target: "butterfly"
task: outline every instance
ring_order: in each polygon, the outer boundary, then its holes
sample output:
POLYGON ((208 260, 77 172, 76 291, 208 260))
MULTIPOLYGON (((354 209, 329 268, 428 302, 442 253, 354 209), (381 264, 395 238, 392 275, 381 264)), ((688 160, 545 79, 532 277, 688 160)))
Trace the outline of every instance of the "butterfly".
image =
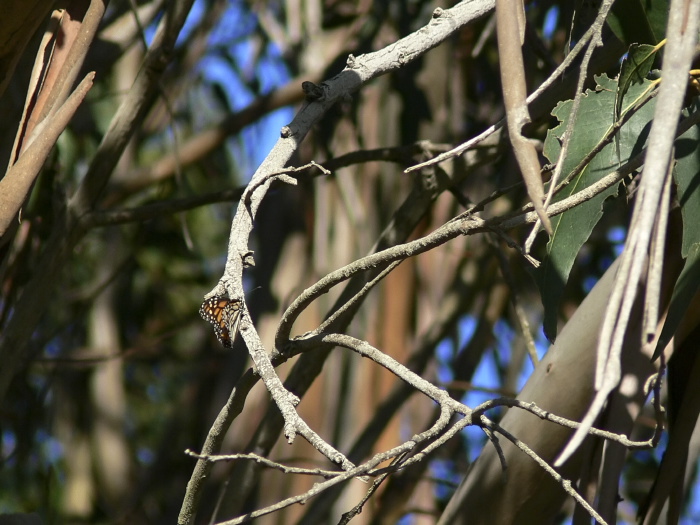
POLYGON ((214 296, 205 300, 201 306, 199 312, 201 317, 214 325, 215 334, 220 343, 227 348, 232 348, 239 326, 241 314, 241 302, 238 300, 231 300, 222 296, 214 296))

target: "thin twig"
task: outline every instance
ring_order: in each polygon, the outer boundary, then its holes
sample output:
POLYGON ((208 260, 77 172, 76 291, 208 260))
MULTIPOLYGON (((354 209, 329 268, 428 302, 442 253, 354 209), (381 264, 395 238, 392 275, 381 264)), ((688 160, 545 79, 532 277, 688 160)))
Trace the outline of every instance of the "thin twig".
MULTIPOLYGON (((361 500, 349 511, 343 514, 338 522, 338 525, 346 525, 356 516, 361 513, 364 506, 373 494, 374 495, 381 485, 388 477, 391 474, 387 472, 378 476, 367 491, 361 500)), ((395 458, 394 463, 398 462, 398 458, 395 458)))
POLYGON ((571 481, 564 478, 556 471, 543 459, 527 445, 504 429, 484 416, 480 416, 480 421, 481 425, 488 428, 495 433, 499 433, 505 437, 518 448, 531 458, 546 472, 571 496, 601 525, 606 525, 607 523, 579 493, 573 487, 571 481))
MULTIPOLYGON (((299 295, 286 310, 281 319, 276 337, 279 346, 283 346, 297 317, 309 304, 335 286, 356 274, 381 265, 391 263, 426 252, 461 235, 471 235, 476 233, 498 229, 509 229, 536 221, 536 214, 522 210, 515 216, 493 218, 486 220, 466 214, 460 215, 460 219, 450 221, 426 236, 408 243, 397 245, 382 251, 366 256, 328 274, 299 295)), ((637 157, 619 169, 603 177, 599 181, 561 201, 549 206, 548 215, 554 216, 562 213, 594 197, 618 182, 630 172, 640 165, 643 157, 637 157)))
POLYGON ((525 342, 533 366, 537 364, 539 360, 527 317, 522 307, 518 298, 518 289, 509 266, 509 262, 505 255, 500 249, 497 243, 492 241, 493 248, 497 256, 503 277, 511 292, 510 297, 517 320, 520 327, 520 331, 525 342))
POLYGON ((310 338, 309 342, 316 340, 326 344, 330 344, 350 349, 382 366, 393 373, 398 377, 442 406, 448 408, 453 412, 469 415, 471 411, 464 405, 453 400, 446 391, 437 387, 432 383, 416 374, 391 357, 375 348, 367 342, 347 335, 339 334, 326 334, 310 338))
MULTIPOLYGON (((469 149, 483 141, 495 132, 501 129, 505 123, 505 118, 501 120, 489 127, 485 131, 460 145, 434 158, 405 169, 406 173, 417 170, 445 161, 462 154, 469 149)), ((593 28, 589 28, 589 30, 584 34, 559 67, 539 86, 537 90, 527 97, 527 103, 530 104, 546 91, 568 68, 578 56, 581 51, 586 47, 593 34, 593 28)))
MULTIPOLYGON (((539 407, 533 402, 526 401, 510 398, 497 398, 485 402, 473 409, 473 418, 475 419, 484 412, 502 406, 521 409, 531 413, 543 420, 551 422, 566 428, 577 429, 581 427, 581 423, 577 421, 561 417, 539 407)), ((631 440, 627 436, 591 427, 588 432, 589 435, 598 437, 618 443, 630 449, 643 450, 653 448, 654 444, 653 440, 637 441, 631 440)), ((664 428, 662 424, 660 428, 664 428)))
POLYGON ((659 358, 659 370, 651 379, 653 380, 652 389, 654 395, 652 405, 654 409, 656 423, 654 431, 654 434, 651 439, 652 446, 657 447, 666 424, 665 410, 661 403, 661 391, 663 378, 665 374, 666 368, 665 355, 662 353, 659 358))
POLYGON ((220 523, 220 525, 237 525, 274 512, 291 505, 304 502, 338 484, 354 478, 366 475, 370 475, 375 467, 384 462, 407 453, 414 449, 420 443, 432 438, 444 428, 445 420, 449 421, 449 417, 441 416, 431 428, 415 436, 411 439, 387 451, 375 455, 364 463, 329 480, 316 484, 303 494, 291 497, 259 510, 251 512, 243 516, 220 523))
POLYGON ((288 466, 253 453, 244 453, 224 455, 200 454, 188 449, 184 453, 195 458, 214 463, 224 461, 233 461, 242 459, 254 461, 273 469, 279 470, 287 474, 297 474, 304 475, 321 476, 328 479, 341 475, 344 471, 335 471, 320 469, 312 469, 288 466))

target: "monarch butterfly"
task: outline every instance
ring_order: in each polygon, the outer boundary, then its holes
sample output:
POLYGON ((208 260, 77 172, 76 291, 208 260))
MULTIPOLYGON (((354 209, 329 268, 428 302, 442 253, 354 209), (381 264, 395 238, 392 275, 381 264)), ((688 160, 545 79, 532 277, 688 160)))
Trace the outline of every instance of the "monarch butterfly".
POLYGON ((220 343, 227 348, 232 348, 240 321, 240 316, 241 312, 239 300, 231 300, 222 296, 214 296, 205 300, 200 308, 199 312, 201 317, 214 325, 215 334, 220 343))

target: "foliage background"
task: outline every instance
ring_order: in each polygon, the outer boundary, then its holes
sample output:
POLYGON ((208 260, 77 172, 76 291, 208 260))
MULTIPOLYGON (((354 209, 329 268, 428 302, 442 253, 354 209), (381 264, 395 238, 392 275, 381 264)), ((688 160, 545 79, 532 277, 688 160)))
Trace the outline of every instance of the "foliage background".
MULTIPOLYGON (((257 2, 196 0, 152 97, 131 130, 133 134, 112 168, 89 217, 60 257, 50 251, 68 200, 82 188, 118 109, 133 84, 166 6, 157 2, 110 2, 78 78, 95 70, 94 85, 46 161, 21 212, 0 243, 0 321, 4 331, 20 322, 16 303, 31 290, 37 318, 25 340, 13 345, 12 378, 2 398, 0 512, 38 512, 45 523, 175 523, 195 461, 182 451, 200 450, 213 420, 250 363, 241 340, 232 351, 223 350, 197 312, 203 297, 222 275, 232 214, 245 184, 304 100, 301 81, 319 82, 340 72, 348 58, 383 48, 426 25, 438 3, 419 0, 257 2), (56 262, 48 271, 45 257, 56 262)), ((529 202, 513 157, 501 133, 434 171, 432 178, 402 170, 471 138, 504 116, 493 14, 462 28, 449 40, 395 72, 378 78, 331 109, 300 146, 293 165, 316 161, 333 172, 329 177, 310 169, 298 175, 298 186, 274 186, 259 209, 251 242, 256 265, 246 271, 246 305, 266 347, 272 349, 277 321, 296 295, 328 273, 370 252, 383 231, 394 231, 396 244, 423 236, 499 189, 517 185, 490 203, 483 216, 502 216, 529 202)), ((532 370, 528 347, 541 357, 546 350, 540 294, 522 256, 494 233, 459 238, 400 264, 368 297, 346 332, 369 342, 471 406, 496 396, 516 395, 532 370)), ((334 350, 298 409, 310 426, 356 462, 397 445, 429 426, 436 413, 433 403, 417 396, 392 374, 342 349, 334 350)), ((422 462, 393 476, 354 521, 385 523, 433 523, 487 439, 479 429, 469 429, 422 462)), ((236 516, 308 490, 317 479, 262 468, 250 462, 218 463, 208 477, 198 513, 199 522, 236 516)), ((527 3, 524 56, 529 93, 547 78, 596 16, 591 4, 542 0, 527 3)), ((554 321, 562 326, 621 250, 630 214, 625 192, 605 203, 606 212, 577 257, 554 321)), ((225 437, 222 452, 254 451, 289 465, 330 468, 330 464, 300 438, 291 447, 277 435, 260 437, 262 419, 277 410, 259 383, 225 437)), ((604 30, 604 45, 594 56, 586 87, 594 88, 593 73, 615 77, 630 42, 658 43, 664 2, 655 2, 643 15, 650 25, 633 24, 618 10, 604 30)), ((38 13, 29 40, 3 95, 0 158, 9 162, 48 13, 38 13)), ((356 480, 260 522, 333 523, 360 500, 368 486, 356 480)), ((653 482, 661 454, 651 451, 630 454, 623 475, 619 519, 631 519, 653 482)), ((532 104, 528 135, 541 143, 558 122, 550 113, 558 102, 573 97, 577 74, 574 70, 532 104)), ((295 336, 317 327, 341 293, 335 289, 312 304, 294 327, 295 336)), ((636 433, 648 433, 654 414, 642 412, 636 433)), ((573 505, 554 510, 555 521, 572 517, 573 505)), ((530 230, 520 228, 507 233, 521 245, 530 230)), ((543 236, 532 251, 540 259, 545 252, 543 236)), ((72 2, 68 10, 87 10, 89 2, 72 2)), ((292 366, 287 362, 277 370, 284 379, 292 366)), ((696 511, 691 497, 685 515, 696 511)))

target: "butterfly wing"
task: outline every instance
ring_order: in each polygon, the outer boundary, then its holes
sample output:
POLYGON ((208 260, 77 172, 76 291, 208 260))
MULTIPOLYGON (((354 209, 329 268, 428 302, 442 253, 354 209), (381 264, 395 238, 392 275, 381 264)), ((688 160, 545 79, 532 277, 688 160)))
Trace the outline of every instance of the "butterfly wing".
POLYGON ((226 348, 232 348, 240 321, 240 301, 235 300, 231 300, 222 296, 214 296, 204 301, 199 311, 201 317, 214 325, 215 334, 220 343, 226 348))

